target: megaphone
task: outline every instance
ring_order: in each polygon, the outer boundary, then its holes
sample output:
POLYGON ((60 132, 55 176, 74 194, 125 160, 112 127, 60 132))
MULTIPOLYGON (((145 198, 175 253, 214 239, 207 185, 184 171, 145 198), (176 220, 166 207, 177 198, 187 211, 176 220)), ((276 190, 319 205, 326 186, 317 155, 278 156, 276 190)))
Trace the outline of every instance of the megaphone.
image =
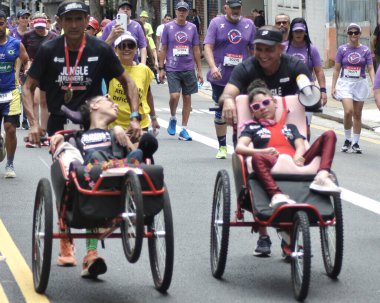
POLYGON ((321 105, 321 93, 319 89, 319 88, 314 85, 312 85, 309 79, 306 75, 302 74, 301 74, 297 76, 296 81, 300 92, 299 95, 299 102, 305 107, 306 111, 313 112, 320 111, 321 105))

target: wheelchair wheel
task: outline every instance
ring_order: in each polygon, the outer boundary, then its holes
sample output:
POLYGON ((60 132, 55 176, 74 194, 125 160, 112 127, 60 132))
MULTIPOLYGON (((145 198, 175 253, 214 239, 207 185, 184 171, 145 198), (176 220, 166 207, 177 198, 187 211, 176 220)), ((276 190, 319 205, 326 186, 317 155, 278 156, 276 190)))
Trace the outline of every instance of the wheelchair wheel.
POLYGON ((124 179, 122 187, 121 196, 122 202, 125 206, 125 212, 123 216, 123 220, 120 227, 121 231, 123 248, 126 258, 130 263, 134 263, 139 259, 141 252, 144 233, 144 216, 142 192, 140 182, 138 177, 134 171, 128 171, 124 179))
POLYGON ((44 178, 39 181, 36 193, 33 215, 32 253, 32 267, 34 287, 37 293, 44 293, 47 287, 50 273, 52 249, 52 239, 53 219, 52 192, 50 182, 44 178))
POLYGON ((307 214, 303 211, 298 211, 294 216, 293 223, 292 240, 291 249, 292 247, 291 269, 291 273, 293 286, 293 290, 295 298, 300 301, 303 301, 307 296, 309 287, 311 270, 311 250, 309 224, 309 220, 307 214))
POLYGON ((343 255, 344 237, 343 232, 343 218, 341 200, 339 196, 331 196, 332 201, 334 206, 335 217, 335 221, 332 225, 326 226, 320 228, 321 241, 322 253, 325 269, 328 276, 334 279, 338 276, 340 272, 342 267, 343 255))
POLYGON ((230 218, 231 197, 230 196, 230 183, 228 173, 224 170, 220 170, 217 175, 214 189, 212 211, 211 224, 210 257, 212 274, 216 278, 221 278, 225 269, 227 258, 229 240, 230 218))
POLYGON ((160 292, 166 292, 171 283, 173 269, 174 255, 174 235, 172 213, 168 191, 166 190, 164 194, 164 200, 163 209, 153 217, 151 223, 148 224, 148 231, 153 233, 153 237, 148 238, 148 244, 150 265, 155 286, 160 292))

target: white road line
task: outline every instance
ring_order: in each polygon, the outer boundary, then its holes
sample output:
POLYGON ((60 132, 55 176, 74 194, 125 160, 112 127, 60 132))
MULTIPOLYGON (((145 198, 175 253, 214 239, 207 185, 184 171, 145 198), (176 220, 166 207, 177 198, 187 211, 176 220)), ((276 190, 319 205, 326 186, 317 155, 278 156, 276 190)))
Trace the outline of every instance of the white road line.
POLYGON ((192 110, 192 114, 193 113, 203 114, 204 113, 200 111, 193 108, 192 110))
MULTIPOLYGON (((354 192, 344 188, 342 188, 341 199, 345 201, 360 207, 380 215, 380 202, 354 192)), ((216 149, 218 149, 218 144, 217 140, 210 138, 195 132, 188 129, 188 132, 193 139, 193 140, 216 149)), ((162 119, 158 119, 159 124, 166 129, 168 126, 168 122, 162 119)), ((233 154, 234 150, 232 145, 227 145, 229 155, 233 154)), ((181 130, 177 127, 177 133, 181 130)))
POLYGON ((210 111, 207 109, 200 109, 201 112, 211 115, 215 115, 215 113, 210 111))
POLYGON ((39 157, 38 157, 43 164, 49 169, 50 169, 51 165, 48 164, 43 158, 39 157))

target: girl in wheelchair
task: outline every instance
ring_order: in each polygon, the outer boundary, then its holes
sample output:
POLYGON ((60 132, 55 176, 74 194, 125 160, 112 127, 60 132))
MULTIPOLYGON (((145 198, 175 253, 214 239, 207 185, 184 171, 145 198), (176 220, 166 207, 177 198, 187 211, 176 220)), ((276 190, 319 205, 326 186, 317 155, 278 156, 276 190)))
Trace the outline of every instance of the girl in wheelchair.
MULTIPOLYGON (((340 193, 340 188, 335 184, 334 179, 331 173, 331 167, 334 155, 336 142, 336 134, 331 130, 325 132, 306 150, 305 137, 302 136, 294 124, 286 124, 285 122, 288 111, 286 105, 285 98, 282 97, 283 106, 284 110, 279 121, 275 120, 276 109, 278 105, 278 99, 274 98, 271 92, 262 80, 254 80, 248 89, 249 93, 248 97, 252 120, 246 122, 241 126, 243 129, 237 143, 235 151, 239 154, 252 157, 252 167, 259 181, 271 200, 270 207, 274 208, 287 203, 296 203, 289 196, 282 192, 272 177, 271 170, 276 163, 280 154, 285 154, 289 155, 297 166, 303 166, 308 164, 317 156, 321 157, 319 168, 314 180, 310 185, 310 189, 325 194, 331 194, 340 193)), ((262 227, 259 231, 261 239, 265 239, 267 243, 264 243, 265 248, 261 250, 259 238, 258 246, 255 251, 259 254, 269 255, 271 243, 267 235, 266 228, 262 227)))
MULTIPOLYGON (((82 121, 85 131, 70 134, 65 136, 58 134, 51 137, 50 144, 50 152, 56 157, 65 157, 69 159, 63 161, 68 168, 75 160, 82 164, 106 162, 113 159, 118 158, 114 153, 113 146, 113 139, 120 146, 126 149, 126 159, 127 163, 139 163, 148 158, 152 158, 153 153, 158 149, 158 143, 155 137, 148 133, 145 134, 141 137, 137 147, 133 144, 124 130, 121 126, 115 126, 110 133, 108 129, 108 125, 116 120, 118 112, 118 106, 106 96, 98 96, 89 100, 81 107, 82 121), (65 141, 74 142, 75 148, 69 147, 65 141)), ((97 239, 87 239, 86 243, 87 253, 83 260, 82 277, 96 278, 97 276, 106 272, 107 268, 104 259, 98 257, 97 250, 97 239)), ((68 239, 61 239, 60 248, 60 254, 57 261, 58 266, 76 266, 76 261, 74 255, 73 246, 68 239)))

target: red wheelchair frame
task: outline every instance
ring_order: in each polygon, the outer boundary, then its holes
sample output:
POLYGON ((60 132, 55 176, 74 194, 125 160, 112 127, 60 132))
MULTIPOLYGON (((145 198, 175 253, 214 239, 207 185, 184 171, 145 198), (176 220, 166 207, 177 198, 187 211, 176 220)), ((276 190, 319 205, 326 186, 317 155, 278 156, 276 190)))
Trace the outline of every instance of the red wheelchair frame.
MULTIPOLYGON (((231 197, 230 180, 226 170, 220 170, 217 175, 214 188, 211 221, 211 238, 210 252, 211 270, 214 277, 220 279, 223 274, 226 266, 230 227, 248 227, 257 232, 260 227, 275 227, 278 231, 287 233, 290 237, 290 243, 283 247, 283 252, 291 264, 291 273, 294 297, 301 302, 307 297, 310 282, 311 268, 311 256, 310 226, 316 226, 320 228, 322 252, 325 270, 329 277, 335 279, 341 271, 343 256, 343 216, 340 195, 321 196, 311 193, 303 196, 301 203, 283 205, 273 210, 269 206, 269 199, 259 183, 255 178, 254 172, 249 172, 250 161, 235 153, 232 157, 233 170, 235 182, 237 201, 236 212, 231 220, 231 197), (253 221, 245 221, 245 211, 252 213, 253 221)), ((277 172, 272 174, 280 187, 284 186, 289 190, 293 187, 308 187, 316 174, 310 174, 311 168, 304 168, 305 173, 301 171, 294 174, 277 172)), ((298 104, 297 97, 286 97, 289 110, 288 120, 293 119, 292 123, 299 125, 295 120, 305 122, 305 115, 303 107, 298 104)), ((240 96, 236 99, 238 111, 238 120, 244 121, 241 116, 249 117, 248 96, 240 96)), ((299 128, 301 133, 305 133, 305 126, 300 125, 299 128)), ((276 116, 282 114, 280 105, 276 116)))

